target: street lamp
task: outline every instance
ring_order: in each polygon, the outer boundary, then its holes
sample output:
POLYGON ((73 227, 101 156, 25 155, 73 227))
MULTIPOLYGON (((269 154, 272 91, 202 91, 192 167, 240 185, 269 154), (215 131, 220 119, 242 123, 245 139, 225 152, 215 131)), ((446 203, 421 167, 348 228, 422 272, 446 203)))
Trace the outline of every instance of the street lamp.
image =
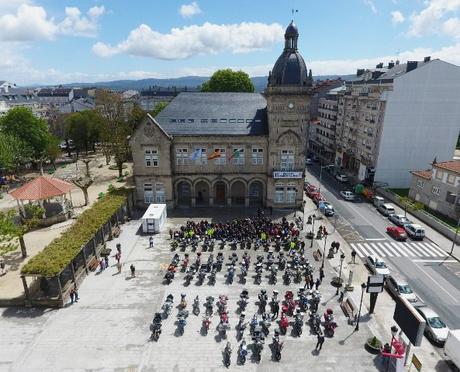
POLYGON ((341 284, 341 280, 342 268, 343 262, 345 258, 345 254, 342 252, 340 256, 340 265, 339 276, 339 280, 336 292, 336 295, 340 294, 339 293, 339 289, 342 285, 341 284))
POLYGON ((314 213, 312 216, 312 222, 311 237, 311 241, 310 248, 314 247, 313 246, 314 232, 314 227, 316 216, 314 213))
POLYGON ((460 224, 460 217, 457 223, 457 226, 455 231, 455 235, 453 241, 452 240, 452 245, 450 253, 451 256, 453 253, 454 247, 457 239, 458 231, 460 224))
POLYGON ((362 283, 361 285, 362 291, 360 303, 359 309, 355 331, 359 331, 359 327, 361 312, 362 307, 363 299, 364 292, 367 286, 366 283, 362 283))
POLYGON ((325 257, 325 253, 327 241, 327 234, 325 234, 324 237, 324 243, 323 252, 322 263, 321 268, 324 269, 325 257))

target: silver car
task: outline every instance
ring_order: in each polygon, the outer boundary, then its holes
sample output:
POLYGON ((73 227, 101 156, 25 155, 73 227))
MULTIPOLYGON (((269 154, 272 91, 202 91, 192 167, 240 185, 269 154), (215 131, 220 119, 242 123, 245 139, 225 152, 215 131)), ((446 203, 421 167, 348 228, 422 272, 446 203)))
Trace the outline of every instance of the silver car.
POLYGON ((440 344, 444 344, 448 335, 449 329, 445 323, 441 320, 436 312, 430 308, 426 306, 419 307, 415 307, 416 309, 425 320, 426 322, 425 335, 435 343, 440 344))
POLYGON ((388 219, 396 225, 402 227, 407 224, 412 224, 412 221, 410 220, 406 217, 402 215, 396 214, 390 214, 388 218, 388 219))
POLYGON ((350 201, 354 201, 355 197, 353 192, 349 191, 340 191, 340 194, 345 200, 350 201))
POLYGON ((389 269, 383 260, 375 256, 367 256, 366 261, 366 263, 369 268, 373 274, 380 274, 386 277, 386 276, 390 275, 390 271, 389 269))
POLYGON ((414 303, 418 301, 418 299, 416 295, 411 288, 408 283, 402 280, 396 278, 392 276, 387 276, 385 282, 386 287, 394 296, 399 297, 406 298, 409 302, 414 303))

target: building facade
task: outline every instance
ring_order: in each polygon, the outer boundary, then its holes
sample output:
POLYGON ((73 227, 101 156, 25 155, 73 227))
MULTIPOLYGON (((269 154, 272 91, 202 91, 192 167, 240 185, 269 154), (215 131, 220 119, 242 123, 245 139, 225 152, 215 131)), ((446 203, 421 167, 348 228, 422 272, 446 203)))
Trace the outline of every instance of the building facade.
POLYGON ((367 180, 386 184, 396 188, 406 188, 411 183, 409 170, 422 168, 435 157, 446 159, 452 158, 459 132, 458 118, 460 103, 460 67, 438 60, 432 60, 427 56, 423 62, 411 61, 404 64, 390 62, 386 68, 380 63, 375 70, 358 70, 356 80, 347 83, 347 90, 339 94, 336 130, 336 165, 358 181, 367 180))
POLYGON ((456 220, 460 217, 460 161, 447 161, 445 162, 433 162, 431 170, 415 171, 411 171, 412 177, 409 193, 410 198, 421 203, 430 209, 456 220))
POLYGON ((154 118, 149 115, 136 131, 131 140, 137 205, 144 206, 152 202, 168 203, 168 207, 229 206, 271 206, 275 208, 296 208, 302 206, 305 150, 309 116, 309 102, 311 83, 304 60, 297 49, 298 31, 292 21, 285 31, 285 48, 269 75, 268 84, 264 95, 256 93, 181 93, 171 101, 167 107, 154 118))

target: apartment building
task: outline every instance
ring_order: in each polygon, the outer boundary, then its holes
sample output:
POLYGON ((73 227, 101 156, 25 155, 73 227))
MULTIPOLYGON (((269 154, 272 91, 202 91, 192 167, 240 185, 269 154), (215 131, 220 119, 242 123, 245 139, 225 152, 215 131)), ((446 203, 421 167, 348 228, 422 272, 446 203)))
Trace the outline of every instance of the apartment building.
POLYGON ((460 113, 460 67, 438 60, 432 60, 428 56, 422 61, 408 61, 407 63, 391 62, 385 67, 381 63, 371 70, 358 69, 356 78, 346 83, 346 90, 338 94, 338 107, 336 129, 336 165, 351 176, 357 181, 374 181, 398 188, 408 188, 411 181, 410 170, 422 168, 435 157, 447 159, 452 158, 460 127, 458 120, 460 113))
POLYGON ((409 193, 410 198, 423 204, 429 208, 453 219, 458 219, 460 210, 460 161, 448 161, 444 162, 433 162, 431 169, 419 171, 411 171, 412 177, 409 193))

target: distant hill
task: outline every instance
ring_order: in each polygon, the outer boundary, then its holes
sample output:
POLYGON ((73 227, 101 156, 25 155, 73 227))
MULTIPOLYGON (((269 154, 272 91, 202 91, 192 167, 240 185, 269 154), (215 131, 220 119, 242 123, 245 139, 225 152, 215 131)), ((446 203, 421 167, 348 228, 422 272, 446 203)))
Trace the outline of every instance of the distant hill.
MULTIPOLYGON (((200 86, 209 79, 209 77, 195 76, 184 76, 186 77, 160 79, 154 78, 135 80, 120 80, 91 83, 79 83, 63 84, 63 86, 70 87, 90 87, 107 88, 120 91, 131 90, 138 90, 149 89, 150 87, 173 88, 182 89, 186 87, 190 90, 194 90, 199 89, 200 86)), ((268 76, 260 76, 258 77, 252 77, 251 79, 257 92, 261 92, 266 87, 268 76)), ((315 80, 335 79, 339 77, 345 80, 350 78, 354 75, 324 75, 314 77, 315 80)))

